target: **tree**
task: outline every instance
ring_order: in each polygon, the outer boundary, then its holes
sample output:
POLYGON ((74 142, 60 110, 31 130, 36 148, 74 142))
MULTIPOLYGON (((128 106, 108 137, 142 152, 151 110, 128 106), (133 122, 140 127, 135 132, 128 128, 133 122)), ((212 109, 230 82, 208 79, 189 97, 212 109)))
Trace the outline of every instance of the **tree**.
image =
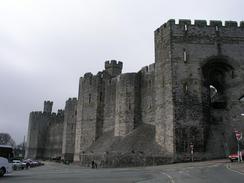
POLYGON ((0 144, 3 145, 9 145, 13 147, 15 146, 15 142, 8 133, 0 133, 0 144))

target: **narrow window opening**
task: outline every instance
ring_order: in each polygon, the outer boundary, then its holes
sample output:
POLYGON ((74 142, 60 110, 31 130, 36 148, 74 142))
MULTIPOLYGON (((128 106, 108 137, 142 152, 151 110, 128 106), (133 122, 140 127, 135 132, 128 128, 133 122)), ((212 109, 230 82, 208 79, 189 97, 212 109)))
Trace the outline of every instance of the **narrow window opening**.
POLYGON ((91 77, 89 81, 90 85, 92 85, 92 79, 91 77))
POLYGON ((153 108, 152 107, 150 103, 149 105, 149 109, 153 108))
POLYGON ((188 25, 186 23, 184 26, 184 30, 187 31, 188 31, 188 25))
POLYGON ((184 83, 183 90, 184 88, 184 93, 187 93, 188 91, 188 87, 187 83, 184 83))
POLYGON ((90 105, 91 102, 91 94, 89 94, 89 100, 88 101, 90 105))
POLYGON ((219 31, 219 27, 217 26, 215 26, 215 31, 219 31))
POLYGON ((183 49, 183 58, 185 64, 187 61, 187 54, 185 49, 183 49))
POLYGON ((212 85, 208 86, 210 87, 210 96, 211 102, 214 102, 218 96, 218 92, 216 88, 212 85))
POLYGON ((131 110, 131 104, 130 99, 129 97, 128 104, 128 109, 131 110))
POLYGON ((102 102, 102 92, 100 92, 100 102, 102 102))

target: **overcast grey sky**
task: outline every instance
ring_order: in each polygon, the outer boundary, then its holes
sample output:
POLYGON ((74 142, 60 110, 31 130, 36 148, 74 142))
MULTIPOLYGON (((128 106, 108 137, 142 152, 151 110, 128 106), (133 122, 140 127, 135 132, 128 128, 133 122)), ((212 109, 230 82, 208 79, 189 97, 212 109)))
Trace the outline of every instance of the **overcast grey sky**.
POLYGON ((8 132, 18 144, 22 141, 27 132, 29 112, 35 110, 43 110, 43 100, 54 100, 54 112, 59 108, 63 108, 67 97, 77 97, 79 77, 89 71, 96 74, 98 70, 103 70, 105 60, 116 59, 124 62, 123 72, 130 72, 137 71, 142 67, 154 62, 153 31, 169 19, 183 19, 230 20, 243 21, 243 14, 244 0, 173 0, 169 1, 163 0, 0 0, 0 118, 0 132, 8 132))

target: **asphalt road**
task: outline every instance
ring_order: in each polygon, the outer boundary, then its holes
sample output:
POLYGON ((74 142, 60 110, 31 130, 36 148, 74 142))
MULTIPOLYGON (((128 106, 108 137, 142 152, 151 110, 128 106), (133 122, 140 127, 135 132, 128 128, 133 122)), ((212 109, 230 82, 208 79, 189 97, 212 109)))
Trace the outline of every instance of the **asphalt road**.
POLYGON ((0 178, 0 182, 9 183, 64 183, 68 182, 77 183, 123 183, 132 182, 147 183, 151 182, 174 183, 244 183, 244 174, 239 173, 228 168, 228 163, 225 161, 207 161, 209 162, 184 163, 151 167, 125 168, 118 168, 112 169, 108 168, 104 169, 94 169, 82 168, 78 166, 72 165, 65 165, 53 163, 47 163, 43 166, 21 171, 16 171, 9 175, 0 178))

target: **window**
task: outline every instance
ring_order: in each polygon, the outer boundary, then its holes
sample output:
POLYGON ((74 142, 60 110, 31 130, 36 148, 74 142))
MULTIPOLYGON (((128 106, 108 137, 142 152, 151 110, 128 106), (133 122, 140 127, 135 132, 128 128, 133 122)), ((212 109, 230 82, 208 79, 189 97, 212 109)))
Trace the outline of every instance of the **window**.
POLYGON ((187 93, 188 91, 188 87, 187 83, 184 83, 183 86, 184 93, 187 93))
POLYGON ((188 25, 186 23, 184 26, 184 30, 187 31, 188 31, 188 25))
POLYGON ((89 94, 89 101, 88 99, 90 105, 91 101, 91 94, 89 94))
POLYGON ((185 64, 187 61, 187 54, 185 49, 183 49, 183 60, 185 64))
POLYGON ((219 27, 217 26, 215 26, 215 30, 216 32, 219 31, 219 27))
POLYGON ((102 96, 103 96, 102 92, 100 92, 100 103, 102 100, 102 96))

